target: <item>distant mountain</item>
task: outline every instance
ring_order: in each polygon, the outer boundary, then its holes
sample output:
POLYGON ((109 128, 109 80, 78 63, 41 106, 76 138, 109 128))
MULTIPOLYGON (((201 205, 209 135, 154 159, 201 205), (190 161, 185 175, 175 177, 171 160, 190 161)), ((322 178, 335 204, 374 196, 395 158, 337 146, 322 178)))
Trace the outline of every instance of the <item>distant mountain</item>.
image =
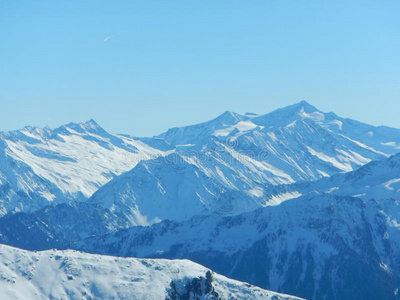
POLYGON ((72 123, 62 126, 56 129, 27 127, 21 130, 6 132, 0 132, 0 216, 9 212, 24 211, 34 211, 50 203, 61 203, 68 200, 83 200, 87 198, 101 186, 116 176, 134 167, 139 161, 153 158, 162 155, 162 151, 155 149, 140 141, 126 136, 110 134, 101 128, 94 120, 79 124, 72 123))
POLYGON ((400 286, 400 215, 399 203, 395 200, 388 200, 377 202, 373 200, 364 201, 358 198, 337 196, 325 194, 308 194, 308 195, 273 206, 258 209, 252 212, 231 217, 209 216, 197 216, 185 222, 166 221, 147 227, 134 227, 103 236, 91 237, 76 244, 74 248, 94 253, 123 256, 166 258, 186 258, 204 265, 224 275, 268 289, 296 295, 312 300, 322 299, 331 300, 399 299, 398 290, 400 286))
MULTIPOLYGON (((372 152, 380 152, 390 155, 399 152, 400 146, 400 130, 384 126, 374 126, 349 119, 342 118, 331 112, 325 113, 319 110, 305 101, 300 102, 263 115, 251 114, 247 114, 243 115, 227 111, 220 116, 210 121, 199 124, 171 129, 157 137, 176 145, 195 144, 204 143, 201 138, 213 136, 219 138, 223 137, 236 139, 242 136, 246 137, 250 133, 268 133, 275 132, 287 136, 291 134, 296 136, 293 132, 297 129, 305 128, 306 132, 297 132, 297 144, 303 139, 303 144, 310 142, 303 136, 298 136, 313 129, 312 127, 307 129, 309 122, 313 123, 326 130, 334 137, 339 140, 344 139, 372 152)), ((287 141, 281 141, 281 144, 272 138, 274 144, 270 138, 266 140, 273 145, 285 145, 287 141)), ((316 146, 322 141, 316 141, 316 146)), ((345 162, 342 157, 338 160, 345 162)))
POLYGON ((204 214, 234 215, 268 205, 278 204, 282 201, 301 195, 297 190, 271 198, 271 192, 276 186, 303 181, 313 181, 336 174, 351 171, 371 161, 386 158, 392 154, 400 151, 400 130, 386 127, 376 127, 351 120, 341 118, 332 113, 323 113, 303 100, 302 102, 286 107, 265 115, 241 114, 226 112, 214 120, 195 125, 171 129, 155 138, 154 144, 162 142, 170 145, 169 155, 141 162, 136 167, 106 184, 95 193, 90 200, 108 209, 115 210, 132 217, 135 224, 146 225, 165 219, 178 220, 185 220, 195 215, 204 214))
POLYGON ((116 209, 132 219, 133 224, 148 225, 162 219, 186 219, 196 214, 211 213, 231 215, 261 207, 272 203, 264 193, 266 187, 292 183, 304 180, 316 180, 339 173, 353 170, 373 160, 381 159, 400 151, 400 130, 384 127, 376 127, 339 117, 332 113, 324 113, 304 101, 264 115, 248 114, 242 115, 228 111, 215 119, 201 124, 171 129, 155 138, 136 138, 108 133, 92 120, 79 124, 71 123, 55 129, 27 127, 21 130, 0 133, 0 215, 10 212, 33 212, 49 204, 61 203, 71 200, 85 200, 97 191, 92 200, 105 208, 116 209), (131 174, 116 178, 127 170, 131 174), (166 206, 175 208, 164 214, 166 206), (116 181, 104 187, 112 178, 116 181))
POLYGON ((164 260, 124 258, 120 258, 86 254, 74 251, 61 251, 53 250, 42 252, 30 252, 6 246, 0 244, 0 287, 2 298, 7 299, 28 299, 32 300, 47 299, 113 299, 184 300, 223 300, 227 299, 272 300, 301 300, 299 298, 267 291, 242 282, 231 280, 199 265, 186 260, 164 260))

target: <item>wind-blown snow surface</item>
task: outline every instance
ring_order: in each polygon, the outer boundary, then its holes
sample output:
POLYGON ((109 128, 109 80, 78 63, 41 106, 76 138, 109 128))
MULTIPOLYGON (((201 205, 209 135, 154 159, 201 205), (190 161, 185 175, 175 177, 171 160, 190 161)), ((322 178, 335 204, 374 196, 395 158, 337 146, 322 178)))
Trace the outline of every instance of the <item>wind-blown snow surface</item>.
POLYGON ((265 115, 244 115, 228 112, 211 121, 191 126, 171 129, 154 139, 158 142, 162 141, 174 148, 168 156, 140 162, 136 167, 100 188, 90 200, 106 208, 132 216, 132 222, 139 225, 148 225, 163 219, 184 220, 199 214, 212 214, 232 215, 269 205, 275 205, 281 202, 302 195, 296 191, 271 197, 269 192, 274 186, 293 183, 302 180, 316 180, 339 173, 351 171, 373 160, 381 159, 400 151, 400 130, 383 127, 376 127, 339 117, 332 113, 323 113, 304 101, 265 115))
POLYGON ((389 200, 377 202, 372 200, 365 201, 352 197, 342 197, 324 194, 310 195, 233 217, 199 216, 184 222, 165 221, 148 227, 136 227, 119 231, 113 234, 90 238, 78 243, 75 247, 88 252, 123 256, 169 258, 185 258, 195 261, 229 277, 248 282, 267 289, 300 296, 309 299, 349 300, 362 299, 398 299, 397 290, 400 286, 400 216, 399 201, 389 200))
POLYGON ((77 124, 71 123, 56 129, 27 127, 21 130, 9 132, 0 132, 0 216, 12 211, 31 211, 36 210, 52 202, 59 203, 69 200, 82 200, 88 198, 101 186, 116 176, 134 167, 139 161, 154 158, 164 153, 138 140, 125 136, 110 134, 103 130, 94 120, 85 123, 77 124))
POLYGON ((232 280, 220 275, 213 273, 208 269, 187 260, 165 260, 121 258, 86 254, 70 250, 64 251, 53 250, 41 252, 30 252, 7 246, 0 245, 0 289, 2 299, 28 299, 32 300, 41 299, 121 299, 150 300, 171 299, 205 300, 232 299, 295 300, 300 298, 274 293, 240 282, 232 280))

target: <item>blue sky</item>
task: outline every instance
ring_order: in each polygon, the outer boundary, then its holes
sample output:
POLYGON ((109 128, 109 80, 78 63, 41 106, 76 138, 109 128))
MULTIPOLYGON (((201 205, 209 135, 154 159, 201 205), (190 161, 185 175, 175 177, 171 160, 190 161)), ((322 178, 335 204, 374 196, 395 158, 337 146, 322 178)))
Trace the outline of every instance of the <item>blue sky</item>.
POLYGON ((160 0, 124 1, 84 0, 56 0, 22 1, 2 1, 0 5, 0 130, 18 129, 26 125, 55 127, 68 122, 81 122, 93 118, 108 131, 143 136, 155 135, 171 127, 206 121, 226 111, 266 113, 274 109, 305 100, 324 111, 333 111, 340 115, 376 125, 386 125, 400 128, 400 0, 333 1, 311 0, 160 0))

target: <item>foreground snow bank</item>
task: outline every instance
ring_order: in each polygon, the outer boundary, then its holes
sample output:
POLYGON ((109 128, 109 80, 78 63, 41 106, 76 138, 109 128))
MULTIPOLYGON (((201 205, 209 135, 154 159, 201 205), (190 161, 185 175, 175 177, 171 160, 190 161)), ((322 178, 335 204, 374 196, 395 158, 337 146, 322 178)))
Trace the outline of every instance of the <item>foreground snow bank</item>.
POLYGON ((202 266, 187 260, 147 259, 123 258, 88 254, 71 250, 62 251, 54 250, 39 252, 32 252, 3 245, 0 245, 0 288, 3 299, 146 299, 255 299, 294 300, 298 298, 268 291, 216 274, 202 266))

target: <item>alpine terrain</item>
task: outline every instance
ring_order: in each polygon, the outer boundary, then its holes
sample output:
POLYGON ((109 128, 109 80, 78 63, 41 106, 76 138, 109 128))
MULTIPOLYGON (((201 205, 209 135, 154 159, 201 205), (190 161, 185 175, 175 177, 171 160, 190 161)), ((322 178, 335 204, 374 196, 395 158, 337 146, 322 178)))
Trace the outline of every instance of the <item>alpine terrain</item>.
POLYGON ((92 120, 84 123, 71 123, 55 129, 28 127, 16 131, 0 132, 0 244, 0 291, 10 299, 274 299, 298 299, 285 294, 312 300, 400 299, 400 130, 383 126, 376 127, 319 110, 305 101, 264 114, 226 112, 214 119, 203 123, 171 129, 154 137, 137 137, 109 133, 92 120))

